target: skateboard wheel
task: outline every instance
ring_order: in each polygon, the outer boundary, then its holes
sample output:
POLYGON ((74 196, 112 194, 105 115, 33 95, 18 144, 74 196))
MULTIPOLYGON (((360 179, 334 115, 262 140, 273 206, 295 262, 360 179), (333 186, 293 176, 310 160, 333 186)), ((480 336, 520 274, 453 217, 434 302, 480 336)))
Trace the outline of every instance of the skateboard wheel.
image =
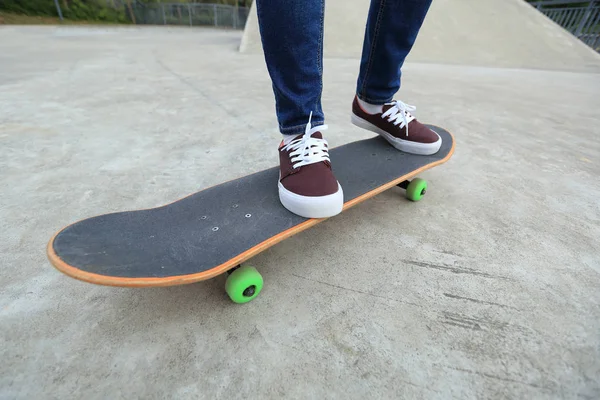
POLYGON ((406 189, 406 196, 409 200, 414 201, 419 201, 425 195, 427 188, 427 183, 424 179, 418 178, 414 178, 416 179, 411 180, 406 189))
POLYGON ((254 267, 248 266, 242 266, 233 271, 226 280, 225 289, 232 301, 239 304, 249 302, 258 296, 263 286, 263 279, 260 273, 254 267))

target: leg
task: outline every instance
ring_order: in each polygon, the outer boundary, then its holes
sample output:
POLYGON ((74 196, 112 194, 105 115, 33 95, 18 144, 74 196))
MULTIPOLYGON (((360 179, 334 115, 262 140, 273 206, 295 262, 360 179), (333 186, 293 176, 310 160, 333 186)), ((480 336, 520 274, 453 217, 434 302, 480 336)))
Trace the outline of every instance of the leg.
POLYGON ((296 134, 303 133, 311 112, 313 127, 324 123, 324 117, 321 105, 322 81, 323 24, 324 20, 324 0, 257 0, 256 3, 262 43, 268 71, 271 78, 276 104, 276 110, 280 131, 284 134, 296 134))
POLYGON ((401 68, 414 43, 429 8, 432 0, 371 0, 363 47, 359 78, 357 84, 357 94, 358 98, 372 104, 382 104, 391 101, 400 87, 401 68))
POLYGON ((372 0, 368 18, 356 94, 352 107, 352 122, 359 127, 378 133, 399 150, 415 154, 426 155, 437 153, 441 145, 441 139, 439 135, 418 121, 411 113, 416 108, 399 101, 391 101, 400 87, 401 68, 416 39, 432 0, 372 0))
POLYGON ((260 30, 265 58, 274 91, 279 128, 284 138, 279 148, 280 170, 278 188, 281 204, 291 212, 307 218, 322 218, 334 216, 342 211, 343 203, 343 190, 333 174, 327 143, 321 133, 326 128, 321 103, 322 87, 324 0, 256 0, 260 30), (312 112, 312 119, 308 118, 312 112))

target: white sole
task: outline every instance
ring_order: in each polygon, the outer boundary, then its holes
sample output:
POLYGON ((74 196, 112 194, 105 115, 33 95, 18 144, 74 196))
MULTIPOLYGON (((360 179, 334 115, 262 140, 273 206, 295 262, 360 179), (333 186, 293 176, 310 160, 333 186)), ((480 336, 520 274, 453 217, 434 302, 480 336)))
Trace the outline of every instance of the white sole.
POLYGON ((441 138, 435 131, 434 133, 438 136, 438 140, 433 143, 418 143, 397 138, 380 128, 366 120, 352 113, 351 118, 351 122, 355 125, 361 128, 377 133, 383 137, 393 146, 397 149, 405 152, 420 155, 431 155, 436 153, 440 149, 442 142, 441 138))
POLYGON ((338 182, 338 191, 330 195, 322 196, 303 196, 292 192, 288 190, 278 181, 279 197, 282 205, 291 212, 300 216, 307 218, 326 218, 334 216, 341 213, 344 201, 343 194, 343 190, 338 182))

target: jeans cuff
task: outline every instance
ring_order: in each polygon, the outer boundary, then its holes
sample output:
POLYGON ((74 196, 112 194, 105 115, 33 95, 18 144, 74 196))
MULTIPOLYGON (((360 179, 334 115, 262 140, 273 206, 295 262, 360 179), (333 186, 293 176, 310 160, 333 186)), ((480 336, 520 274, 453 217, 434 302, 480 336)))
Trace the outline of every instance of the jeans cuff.
POLYGON ((383 104, 391 102, 394 98, 392 97, 386 99, 380 100, 373 99, 363 95, 356 93, 357 97, 361 100, 374 105, 383 105, 383 104))
MULTIPOLYGON (((295 135, 299 134, 304 133, 306 128, 306 124, 301 124, 303 125, 298 125, 289 127, 285 127, 279 126, 280 133, 284 135, 295 135)), ((313 127, 324 124, 324 120, 316 120, 318 121, 313 120, 312 122, 311 120, 311 127, 313 127)))

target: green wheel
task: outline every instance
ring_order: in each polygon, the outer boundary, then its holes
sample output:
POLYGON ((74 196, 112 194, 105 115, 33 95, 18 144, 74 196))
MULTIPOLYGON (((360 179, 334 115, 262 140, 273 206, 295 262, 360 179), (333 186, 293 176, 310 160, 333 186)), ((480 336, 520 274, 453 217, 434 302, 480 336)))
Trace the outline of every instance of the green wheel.
POLYGON ((427 181, 420 178, 412 179, 406 189, 406 196, 409 200, 414 201, 419 201, 425 195, 427 188, 427 181))
POLYGON ((259 272, 254 267, 248 266, 242 266, 231 273, 226 280, 225 289, 232 301, 239 304, 249 302, 258 296, 263 286, 263 279, 259 272))

